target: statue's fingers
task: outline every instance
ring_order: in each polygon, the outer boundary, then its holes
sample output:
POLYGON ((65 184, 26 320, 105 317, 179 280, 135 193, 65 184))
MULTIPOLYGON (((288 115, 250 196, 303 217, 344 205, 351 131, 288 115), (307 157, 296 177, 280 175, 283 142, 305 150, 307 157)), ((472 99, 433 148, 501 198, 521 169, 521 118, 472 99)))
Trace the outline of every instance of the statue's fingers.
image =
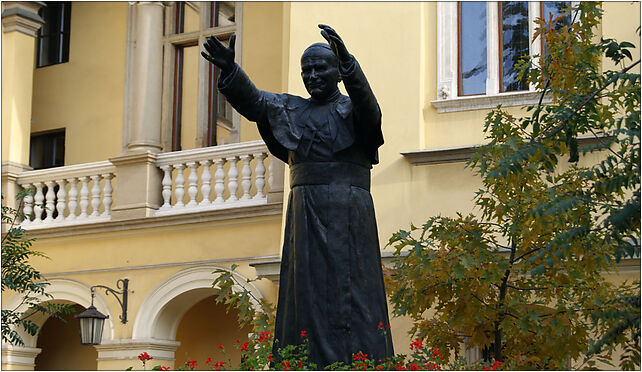
POLYGON ((219 48, 223 48, 225 47, 216 37, 212 35, 213 36, 208 37, 206 41, 213 49, 219 48))
POLYGON ((203 44, 204 47, 210 55, 212 55, 216 54, 216 48, 213 47, 208 43, 207 42, 203 44))
POLYGON ((323 31, 322 29, 321 34, 328 43, 331 44, 332 42, 332 40, 331 40, 329 35, 328 34, 324 29, 323 31))
POLYGON ((201 50, 201 55, 207 60, 212 63, 215 64, 215 62, 213 58, 212 58, 206 53, 202 51, 201 50))
POLYGON ((319 24, 318 27, 325 31, 330 35, 336 36, 340 41, 341 39, 336 31, 331 27, 327 25, 323 24, 319 24))
POLYGON ((235 42, 236 38, 236 34, 235 33, 231 35, 229 42, 229 48, 233 50, 234 50, 235 42))

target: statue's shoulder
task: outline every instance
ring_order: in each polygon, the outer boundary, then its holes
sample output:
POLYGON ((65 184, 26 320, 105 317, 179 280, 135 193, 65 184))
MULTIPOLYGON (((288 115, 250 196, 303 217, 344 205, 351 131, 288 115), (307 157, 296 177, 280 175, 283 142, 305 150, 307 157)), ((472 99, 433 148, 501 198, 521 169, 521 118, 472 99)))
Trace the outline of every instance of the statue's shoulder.
POLYGON ((336 110, 342 118, 346 119, 352 110, 352 104, 351 100, 348 96, 342 95, 341 96, 337 101, 336 108, 336 110))

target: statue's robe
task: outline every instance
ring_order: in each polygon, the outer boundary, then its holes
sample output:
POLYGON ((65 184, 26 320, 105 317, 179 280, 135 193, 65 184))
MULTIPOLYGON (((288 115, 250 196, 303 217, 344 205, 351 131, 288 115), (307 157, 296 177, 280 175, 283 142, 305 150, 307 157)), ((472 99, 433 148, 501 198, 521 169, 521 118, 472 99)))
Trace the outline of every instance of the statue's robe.
POLYGON ((286 94, 276 94, 258 90, 238 65, 231 73, 220 75, 218 87, 235 109, 249 120, 257 122, 259 131, 270 152, 290 166, 291 190, 288 201, 275 332, 275 348, 302 343, 301 330, 309 336, 310 359, 320 368, 337 361, 352 363, 352 354, 362 351, 378 361, 394 354, 390 334, 387 307, 374 209, 370 191, 370 170, 378 161, 377 148, 383 144, 380 109, 365 77, 356 60, 352 58, 348 66, 341 66, 341 74, 349 97, 338 94, 322 102, 286 94))

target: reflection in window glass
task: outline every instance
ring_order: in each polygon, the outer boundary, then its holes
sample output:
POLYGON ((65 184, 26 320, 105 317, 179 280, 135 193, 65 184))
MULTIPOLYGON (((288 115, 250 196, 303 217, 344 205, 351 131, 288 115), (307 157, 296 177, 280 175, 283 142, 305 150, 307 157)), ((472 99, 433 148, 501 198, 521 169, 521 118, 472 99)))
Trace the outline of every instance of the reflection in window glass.
MULTIPOLYGON (((570 4, 571 2, 559 1, 557 2, 542 2, 542 14, 541 18, 548 22, 549 18, 551 19, 555 19, 564 13, 564 11, 570 4)), ((571 21, 571 13, 569 12, 562 18, 557 21, 555 25, 555 29, 558 30, 566 25, 570 25, 571 21)), ((542 39, 542 55, 546 53, 547 47, 546 43, 542 39)))
POLYGON ((501 67, 502 71, 500 75, 501 81, 500 88, 502 92, 511 91, 527 90, 526 78, 518 79, 518 72, 514 67, 520 57, 529 54, 528 4, 527 2, 501 2, 500 7, 501 11, 500 36, 501 58, 502 56, 501 67))
POLYGON ((213 2, 211 7, 212 11, 212 19, 211 27, 219 27, 231 25, 235 24, 235 2, 213 2))
POLYGON ((44 6, 39 11, 39 15, 43 18, 44 22, 38 33, 37 48, 37 67, 42 67, 61 63, 68 62, 69 58, 70 24, 71 2, 46 2, 44 6))
POLYGON ((486 40, 486 2, 459 2, 459 9, 459 96, 466 95, 484 94, 486 90, 487 67, 486 40))

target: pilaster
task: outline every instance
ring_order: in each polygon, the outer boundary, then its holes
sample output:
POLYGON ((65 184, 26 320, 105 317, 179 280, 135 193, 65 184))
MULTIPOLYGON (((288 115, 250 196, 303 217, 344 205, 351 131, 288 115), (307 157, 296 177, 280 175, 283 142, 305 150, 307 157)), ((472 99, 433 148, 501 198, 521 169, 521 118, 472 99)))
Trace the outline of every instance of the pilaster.
POLYGON ((2 204, 11 208, 17 208, 18 204, 16 200, 16 197, 21 188, 16 182, 19 174, 25 171, 32 170, 32 168, 26 165, 9 161, 3 161, 1 167, 1 188, 4 199, 2 204))
POLYGON ((156 165, 156 154, 148 151, 144 152, 132 153, 108 159, 116 168, 116 184, 112 211, 111 215, 113 220, 127 219, 153 216, 155 211, 160 207, 162 201, 161 188, 162 173, 156 165))
POLYGON ((31 126, 32 91, 35 54, 35 37, 43 21, 38 14, 38 9, 45 3, 39 2, 15 2, 9 1, 3 3, 2 24, 2 160, 25 165, 29 163, 29 146, 31 126))
POLYGON ((145 368, 148 370, 157 365, 165 366, 174 369, 175 356, 174 354, 181 342, 171 340, 151 339, 136 340, 128 339, 120 339, 112 342, 94 346, 98 352, 97 365, 97 370, 124 370, 132 365, 134 370, 143 370, 142 365, 137 356, 146 351, 153 359, 147 362, 145 368))
POLYGON ((36 356, 43 350, 39 348, 22 347, 6 344, 2 344, 2 370, 34 370, 36 356))

